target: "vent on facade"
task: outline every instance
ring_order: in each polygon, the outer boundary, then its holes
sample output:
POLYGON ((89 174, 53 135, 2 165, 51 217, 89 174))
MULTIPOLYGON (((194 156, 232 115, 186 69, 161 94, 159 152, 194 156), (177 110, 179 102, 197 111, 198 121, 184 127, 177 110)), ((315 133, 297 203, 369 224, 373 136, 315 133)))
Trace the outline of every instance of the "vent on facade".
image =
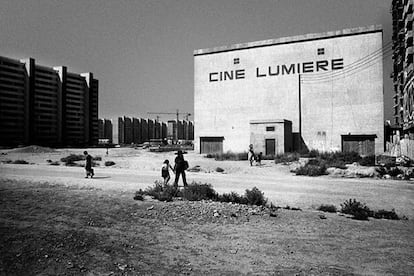
POLYGON ((240 63, 240 59, 238 58, 234 58, 234 64, 239 64, 240 63))
POLYGON ((273 126, 269 127, 266 127, 266 131, 275 131, 275 127, 273 126))
POLYGON ((318 48, 317 50, 317 54, 320 55, 324 55, 325 54, 324 49, 325 48, 318 48))

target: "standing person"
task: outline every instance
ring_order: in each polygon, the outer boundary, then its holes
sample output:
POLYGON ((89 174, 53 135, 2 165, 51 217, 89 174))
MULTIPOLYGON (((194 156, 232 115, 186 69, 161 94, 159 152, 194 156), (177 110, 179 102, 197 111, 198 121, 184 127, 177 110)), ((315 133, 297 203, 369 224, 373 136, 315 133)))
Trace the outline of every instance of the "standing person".
POLYGON ((89 155, 87 151, 84 151, 84 155, 86 156, 86 162, 85 166, 86 176, 85 178, 89 178, 87 177, 90 175, 92 179, 94 175, 94 170, 92 168, 92 157, 93 156, 89 155))
POLYGON ((164 185, 167 185, 170 179, 170 176, 169 169, 174 170, 170 164, 169 165, 169 160, 165 160, 163 163, 161 171, 161 174, 164 179, 164 185))
POLYGON ((183 181, 184 187, 187 187, 188 185, 186 179, 185 170, 188 169, 188 162, 184 160, 183 152, 180 150, 176 153, 177 157, 175 159, 175 163, 174 167, 175 177, 174 186, 177 187, 178 185, 179 176, 182 175, 182 179, 183 181))
POLYGON ((255 160, 255 155, 253 149, 253 144, 250 144, 249 147, 248 155, 248 159, 250 163, 250 166, 254 165, 253 164, 254 158, 255 160))

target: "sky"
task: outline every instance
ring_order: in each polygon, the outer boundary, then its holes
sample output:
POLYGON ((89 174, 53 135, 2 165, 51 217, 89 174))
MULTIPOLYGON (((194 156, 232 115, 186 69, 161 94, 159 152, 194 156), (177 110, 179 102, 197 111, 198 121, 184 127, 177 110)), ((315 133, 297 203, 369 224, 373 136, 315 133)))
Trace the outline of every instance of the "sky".
MULTIPOLYGON (((262 40, 379 24, 383 26, 383 45, 391 41, 392 24, 390 10, 391 0, 134 0, 67 0, 63 1, 39 0, 1 0, 0 17, 0 55, 20 59, 32 57, 41 65, 57 66, 64 65, 72 72, 92 72, 99 81, 99 117, 114 119, 123 115, 147 118, 156 118, 146 112, 173 112, 194 113, 194 83, 193 50, 198 49, 262 40)), ((384 87, 385 119, 392 119, 392 61, 389 57, 384 59, 384 87)), ((175 118, 175 115, 163 115, 159 118, 164 121, 175 118)))

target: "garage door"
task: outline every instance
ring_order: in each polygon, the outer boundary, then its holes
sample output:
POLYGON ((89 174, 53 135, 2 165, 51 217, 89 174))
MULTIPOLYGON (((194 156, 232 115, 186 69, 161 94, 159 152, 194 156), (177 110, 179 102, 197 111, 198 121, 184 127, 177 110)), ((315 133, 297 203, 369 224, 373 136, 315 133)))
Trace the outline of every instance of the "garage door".
POLYGON ((223 143, 224 137, 200 137, 200 152, 201 154, 206 153, 206 154, 211 153, 209 154, 219 153, 223 153, 223 143))
POLYGON ((375 141, 376 135, 342 135, 342 151, 345 152, 357 152, 359 155, 364 156, 375 155, 375 141))

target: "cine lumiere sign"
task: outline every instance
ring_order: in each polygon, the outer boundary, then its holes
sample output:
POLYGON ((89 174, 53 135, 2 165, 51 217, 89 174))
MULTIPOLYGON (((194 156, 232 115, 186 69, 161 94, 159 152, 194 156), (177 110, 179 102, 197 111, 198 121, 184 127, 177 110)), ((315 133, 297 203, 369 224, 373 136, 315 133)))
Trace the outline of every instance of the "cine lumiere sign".
POLYGON ((322 72, 332 70, 339 70, 344 68, 343 58, 339 58, 335 59, 327 60, 322 60, 298 63, 276 65, 265 67, 256 67, 252 73, 246 69, 241 69, 225 71, 209 72, 209 82, 216 82, 234 80, 245 79, 249 77, 261 78, 278 76, 285 75, 307 73, 322 72))

